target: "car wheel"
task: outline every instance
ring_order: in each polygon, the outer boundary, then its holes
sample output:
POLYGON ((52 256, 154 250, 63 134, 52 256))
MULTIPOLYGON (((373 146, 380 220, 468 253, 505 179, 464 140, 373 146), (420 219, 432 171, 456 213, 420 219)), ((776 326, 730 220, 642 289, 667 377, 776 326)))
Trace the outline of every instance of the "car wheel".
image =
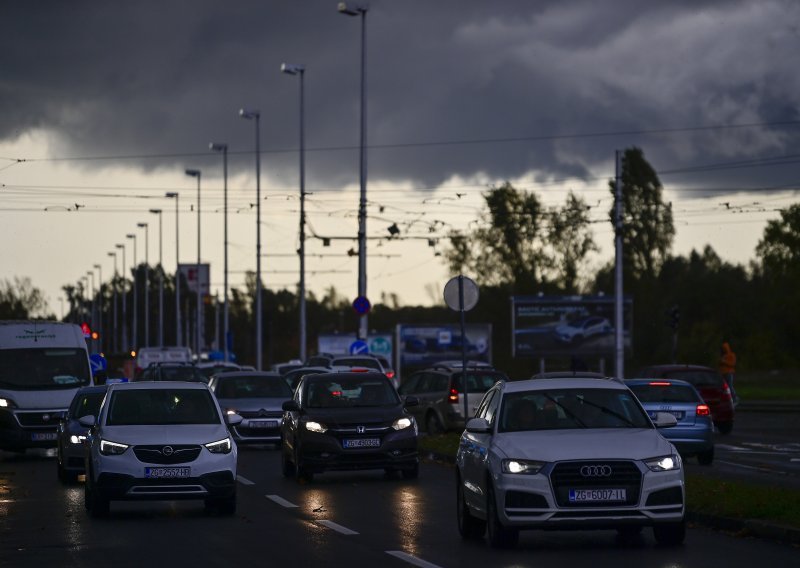
POLYGON ((412 466, 413 467, 402 469, 402 475, 404 479, 417 479, 419 476, 419 464, 417 463, 412 466))
POLYGON ((426 418, 426 429, 427 433, 433 435, 440 434, 444 432, 444 427, 438 417, 435 413, 430 413, 426 418))
POLYGON ((475 540, 483 537, 486 530, 486 522, 473 516, 472 515, 465 501, 461 479, 457 475, 457 515, 458 529, 461 536, 466 540, 475 540))
POLYGON ((282 467, 282 473, 285 478, 290 478, 295 477, 295 464, 290 460, 286 451, 282 451, 281 459, 282 467))
POLYGON ((295 477, 298 482, 302 482, 309 483, 313 481, 313 473, 307 470, 299 456, 296 451, 294 454, 294 459, 295 477))
POLYGON ((653 534, 658 544, 666 546, 676 546, 682 544, 685 538, 685 520, 677 523, 672 523, 658 524, 653 527, 653 534))
POLYGON ((104 498, 99 495, 89 475, 87 475, 87 481, 85 487, 85 505, 91 518, 102 518, 108 516, 110 509, 110 504, 109 500, 104 498))
POLYGON ((498 516, 495 492, 490 484, 488 487, 487 500, 487 527, 489 542, 490 546, 494 548, 511 548, 517 545, 520 532, 516 529, 504 527, 500 521, 498 516))
POLYGON ((732 430, 733 426, 733 422, 721 422, 716 424, 716 425, 718 429, 721 434, 729 434, 732 430))
POLYGON ((57 463, 57 472, 59 481, 63 484, 67 485, 75 483, 77 480, 77 474, 76 474, 65 469, 61 463, 57 463))
POLYGON ((702 465, 707 466, 711 465, 714 459, 714 447, 706 451, 702 452, 698 454, 698 462, 702 465))

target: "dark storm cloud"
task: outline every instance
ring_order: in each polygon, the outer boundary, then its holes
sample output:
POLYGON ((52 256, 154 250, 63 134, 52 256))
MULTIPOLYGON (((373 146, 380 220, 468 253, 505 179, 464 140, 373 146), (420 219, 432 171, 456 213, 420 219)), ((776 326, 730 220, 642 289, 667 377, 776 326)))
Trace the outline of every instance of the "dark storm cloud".
MULTIPOLYGON (((643 147, 658 169, 789 154, 797 144, 800 127, 752 128, 691 133, 388 147, 382 145, 666 129, 689 126, 799 120, 800 82, 795 67, 800 6, 791 0, 650 2, 422 0, 374 0, 368 13, 368 107, 371 180, 409 181, 418 186, 432 186, 454 175, 506 179, 533 171, 541 177, 586 176, 610 171, 614 149, 636 144, 643 147)), ((53 151, 60 156, 144 155, 204 152, 210 140, 228 141, 232 152, 253 149, 253 127, 236 115, 242 105, 262 111, 262 147, 266 150, 297 148, 298 79, 279 74, 282 61, 306 64, 307 147, 353 147, 358 145, 359 20, 338 15, 335 0, 118 2, 5 2, 3 8, 0 70, 0 137, 9 140, 35 127, 51 131, 59 139, 53 151)), ((307 162, 309 183, 316 186, 333 187, 358 181, 356 150, 309 151, 307 162)), ((792 183, 791 169, 774 169, 673 181, 695 185, 792 183)), ((296 178, 296 154, 268 153, 264 169, 291 184, 296 178)), ((215 158, 209 157, 133 160, 141 168, 177 168, 215 158)), ((85 167, 102 167, 106 162, 84 162, 85 167)), ((243 155, 233 167, 247 166, 243 155)))

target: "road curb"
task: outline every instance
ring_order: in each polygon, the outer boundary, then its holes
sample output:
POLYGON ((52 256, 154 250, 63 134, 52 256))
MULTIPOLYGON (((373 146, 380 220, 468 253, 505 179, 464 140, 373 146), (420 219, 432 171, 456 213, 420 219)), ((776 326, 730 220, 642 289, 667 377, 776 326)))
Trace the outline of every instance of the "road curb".
MULTIPOLYGON (((778 523, 754 519, 738 519, 702 513, 687 511, 686 516, 687 521, 717 530, 735 533, 740 536, 752 536, 758 538, 780 542, 793 545, 800 545, 800 529, 778 523)), ((456 460, 454 456, 447 455, 432 451, 423 451, 421 454, 424 460, 442 463, 449 465, 454 465, 456 460)))
POLYGON ((792 402, 782 401, 762 401, 757 400, 753 401, 743 401, 736 405, 736 412, 755 412, 778 413, 800 413, 800 402, 790 401, 792 402))

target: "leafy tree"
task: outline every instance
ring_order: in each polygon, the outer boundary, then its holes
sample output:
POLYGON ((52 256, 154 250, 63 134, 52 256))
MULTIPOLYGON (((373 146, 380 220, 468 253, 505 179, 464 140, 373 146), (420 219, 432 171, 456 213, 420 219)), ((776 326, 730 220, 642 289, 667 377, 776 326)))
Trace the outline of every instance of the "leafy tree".
POLYGON ((778 277, 785 276, 791 273, 797 274, 800 270, 800 204, 794 204, 780 212, 781 219, 769 221, 765 229, 763 238, 759 242, 756 249, 756 254, 761 260, 765 273, 778 277))
POLYGON ((29 278, 14 277, 13 282, 6 279, 0 282, 0 319, 27 319, 33 317, 40 317, 53 318, 54 316, 47 314, 48 306, 43 293, 37 288, 33 286, 29 278))
POLYGON ((550 229, 547 240, 554 253, 555 258, 554 270, 557 275, 557 280, 566 294, 573 294, 579 292, 580 269, 588 254, 599 250, 593 239, 593 235, 589 227, 590 220, 589 215, 590 208, 583 199, 569 191, 564 208, 552 208, 547 215, 550 222, 550 229))
MULTIPOLYGON (((652 279, 668 256, 675 233, 670 203, 664 203, 662 193, 662 185, 653 167, 647 162, 641 149, 634 147, 626 150, 622 159, 621 177, 623 201, 623 268, 627 276, 636 279, 644 277, 652 279)), ((609 184, 612 195, 615 195, 615 180, 611 179, 609 184)), ((610 216, 613 226, 615 218, 615 212, 612 206, 610 216)))

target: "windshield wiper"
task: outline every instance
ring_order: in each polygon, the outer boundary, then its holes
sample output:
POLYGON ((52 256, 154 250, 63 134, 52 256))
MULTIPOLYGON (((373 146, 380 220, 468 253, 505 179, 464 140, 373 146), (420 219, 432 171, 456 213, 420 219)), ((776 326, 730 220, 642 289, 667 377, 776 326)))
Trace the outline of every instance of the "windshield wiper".
POLYGON ((582 428, 587 428, 587 425, 570 410, 565 406, 550 396, 545 394, 544 397, 548 400, 552 402, 562 409, 566 415, 582 428))
POLYGON ((620 420, 628 425, 632 427, 637 427, 635 423, 628 418, 622 415, 617 412, 606 407, 607 406, 600 405, 584 399, 583 404, 596 408, 605 414, 612 416, 620 420))

